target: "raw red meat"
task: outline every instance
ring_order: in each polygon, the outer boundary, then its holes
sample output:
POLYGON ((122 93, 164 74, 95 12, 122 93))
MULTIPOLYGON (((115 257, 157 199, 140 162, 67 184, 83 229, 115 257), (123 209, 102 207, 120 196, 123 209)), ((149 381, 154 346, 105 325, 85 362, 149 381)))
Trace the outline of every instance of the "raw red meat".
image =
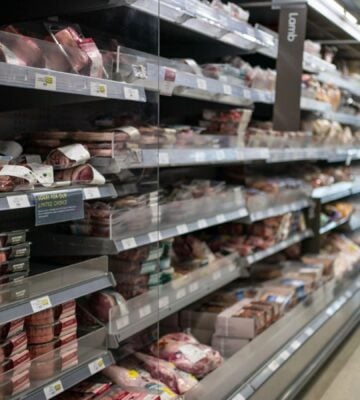
POLYGON ((220 366, 223 360, 220 354, 209 346, 203 345, 196 341, 192 336, 181 333, 179 334, 178 333, 163 336, 159 341, 152 345, 150 349, 152 353, 167 361, 174 363, 176 367, 199 378, 203 377, 216 368, 220 366))
POLYGON ((139 359, 144 363, 144 367, 151 375, 154 379, 158 379, 162 382, 177 394, 184 394, 198 383, 197 379, 191 375, 185 372, 179 370, 171 363, 157 358, 152 356, 141 353, 135 353, 135 356, 139 359))
POLYGON ((58 182, 64 181, 67 182, 69 181, 73 183, 82 183, 101 184, 105 184, 105 178, 89 164, 84 164, 86 165, 82 165, 64 170, 56 171, 55 174, 55 181, 58 182))

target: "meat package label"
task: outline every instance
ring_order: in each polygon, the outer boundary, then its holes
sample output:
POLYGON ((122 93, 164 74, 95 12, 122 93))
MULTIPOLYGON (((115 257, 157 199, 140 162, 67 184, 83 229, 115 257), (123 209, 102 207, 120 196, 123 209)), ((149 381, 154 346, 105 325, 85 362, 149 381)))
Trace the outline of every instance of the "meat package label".
POLYGON ((35 204, 35 222, 36 226, 45 225, 68 221, 78 220, 84 218, 84 210, 83 193, 81 189, 73 189, 75 190, 40 193, 34 194, 35 204))

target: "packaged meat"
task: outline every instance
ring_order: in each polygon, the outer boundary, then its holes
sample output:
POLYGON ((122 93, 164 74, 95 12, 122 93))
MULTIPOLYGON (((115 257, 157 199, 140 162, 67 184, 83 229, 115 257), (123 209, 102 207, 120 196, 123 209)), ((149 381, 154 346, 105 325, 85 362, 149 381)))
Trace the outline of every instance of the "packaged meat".
POLYGON ((154 379, 158 379, 162 382, 173 391, 178 394, 184 394, 198 383, 197 379, 192 375, 178 369, 171 363, 157 358, 152 356, 141 353, 135 353, 136 357, 143 362, 144 367, 151 375, 154 379))
POLYGON ((162 400, 166 400, 165 396, 160 395, 155 393, 153 394, 146 391, 134 391, 136 390, 127 391, 117 386, 112 386, 110 389, 99 397, 98 400, 115 400, 113 399, 120 400, 162 400))
POLYGON ((26 324, 26 331, 28 338, 28 344, 39 344, 48 342, 52 341, 56 337, 57 337, 69 334, 77 330, 77 323, 76 316, 70 316, 61 319, 55 322, 50 324, 38 325, 34 325, 26 324))
POLYGON ((2 233, 0 233, 0 248, 3 247, 11 246, 20 244, 25 242, 26 238, 27 230, 20 230, 18 231, 14 231, 2 233))
POLYGON ((53 308, 50 308, 30 315, 26 317, 26 324, 33 325, 40 325, 51 324, 60 319, 75 315, 76 307, 76 300, 71 300, 67 302, 59 305, 53 308))
POLYGON ((85 75, 89 75, 93 77, 102 78, 104 74, 103 58, 93 39, 91 38, 84 38, 82 35, 79 27, 74 25, 72 26, 68 26, 57 24, 46 24, 46 26, 53 39, 61 48, 65 53, 71 65, 75 72, 85 75))
POLYGON ((227 308, 218 315, 216 322, 215 329, 216 335, 227 337, 235 337, 245 339, 251 339, 264 330, 267 324, 265 311, 261 309, 251 307, 251 299, 244 299, 227 308))
POLYGON ((5 398, 8 396, 12 396, 25 390, 30 387, 30 376, 29 369, 26 369, 16 374, 12 374, 11 378, 7 378, 5 381, 0 383, 0 395, 5 398))
POLYGON ((23 350, 15 353, 11 355, 5 360, 0 364, 0 382, 2 377, 1 374, 6 374, 6 376, 8 376, 7 372, 9 371, 13 371, 13 375, 16 375, 21 371, 25 369, 28 370, 30 365, 30 355, 28 350, 27 349, 23 349, 23 350))
POLYGON ((30 169, 23 166, 11 165, 4 165, 0 167, 0 192, 10 192, 16 190, 28 190, 33 188, 37 182, 37 179, 35 175, 30 169))
POLYGON ((96 169, 89 164, 85 164, 78 166, 63 170, 56 171, 54 176, 55 182, 59 183, 68 184, 86 184, 101 185, 105 184, 105 180, 104 176, 99 173, 96 169))
POLYGON ((41 68, 45 68, 45 61, 43 53, 41 49, 37 40, 21 34, 21 33, 18 29, 11 25, 3 27, 0 36, 2 44, 12 52, 16 56, 17 60, 13 64, 21 65, 25 65, 33 67, 41 68))
MULTIPOLYGON (((62 336, 49 342, 38 344, 29 345, 28 348, 30 353, 31 359, 41 356, 43 361, 45 360, 44 354, 51 352, 56 349, 63 346, 77 346, 76 338, 77 340, 77 333, 78 332, 74 331, 70 333, 62 336)), ((53 354, 49 354, 49 358, 51 359, 53 358, 53 354)))
POLYGON ((27 243, 23 243, 13 246, 11 246, 0 248, 0 263, 5 263, 9 260, 14 259, 25 257, 28 257, 30 254, 30 247, 31 243, 29 242, 25 242, 27 243))
POLYGON ((11 337, 4 342, 0 344, 0 363, 4 361, 7 358, 26 349, 28 344, 27 337, 24 331, 20 333, 11 337))
POLYGON ((10 322, 0 325, 0 342, 2 342, 11 337, 23 331, 24 325, 24 318, 19 318, 21 319, 14 320, 10 322))
POLYGON ((117 365, 113 365, 104 369, 102 373, 114 383, 119 386, 126 390, 142 389, 144 392, 156 394, 160 396, 160 400, 167 400, 176 399, 177 395, 173 392, 165 385, 155 379, 144 376, 134 369, 128 369, 117 365))
POLYGON ((156 355, 165 360, 173 363, 177 368, 193 375, 199 379, 221 365, 222 361, 223 361, 221 355, 210 347, 199 343, 197 341, 194 337, 181 333, 176 333, 163 336, 162 338, 150 347, 152 354, 156 355))
POLYGON ((117 292, 108 290, 109 291, 102 291, 95 293, 90 296, 88 304, 89 304, 89 308, 95 317, 96 316, 102 322, 109 322, 109 314, 112 307, 118 305, 120 310, 124 310, 125 299, 117 292))
POLYGON ((111 386, 111 384, 107 382, 102 383, 98 382, 94 382, 90 380, 85 380, 69 390, 73 395, 77 394, 80 396, 81 394, 84 398, 84 400, 89 400, 93 398, 93 397, 97 397, 104 393, 108 395, 111 394, 109 390, 111 386))
POLYGON ((50 152, 47 157, 46 163, 52 165, 55 169, 59 169, 61 170, 74 167, 85 164, 90 158, 90 153, 84 145, 80 144, 71 144, 71 145, 60 147, 50 152))
POLYGON ((25 277, 27 277, 29 273, 29 271, 27 270, 19 272, 13 273, 12 273, 0 276, 0 285, 11 283, 19 283, 23 281, 25 277))
POLYGON ((40 380, 47 379, 53 376, 56 371, 63 371, 78 363, 78 350, 77 345, 74 346, 67 346, 60 348, 58 352, 46 354, 35 359, 31 360, 30 371, 30 378, 36 380, 40 380))

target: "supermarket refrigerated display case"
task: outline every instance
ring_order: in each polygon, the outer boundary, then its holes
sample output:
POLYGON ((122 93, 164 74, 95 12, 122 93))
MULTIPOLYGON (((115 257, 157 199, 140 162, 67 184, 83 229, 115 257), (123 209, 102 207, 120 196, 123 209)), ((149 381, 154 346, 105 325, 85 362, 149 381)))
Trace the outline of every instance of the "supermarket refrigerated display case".
POLYGON ((336 71, 335 65, 319 57, 316 44, 306 43, 303 70, 315 73, 310 82, 304 77, 301 107, 304 113, 304 128, 296 132, 276 132, 269 122, 275 97, 275 70, 248 62, 248 52, 272 58, 276 57, 278 37, 250 19, 247 10, 220 2, 170 0, 65 2, 61 8, 51 0, 43 7, 34 2, 32 9, 9 7, 2 18, 5 25, 0 30, 1 137, 0 148, 0 230, 0 338, 2 378, 0 389, 7 399, 64 399, 86 395, 104 398, 123 395, 131 386, 140 400, 146 395, 153 400, 177 398, 227 400, 291 398, 358 321, 360 240, 349 232, 355 211, 344 205, 358 193, 359 117, 343 88, 358 96, 357 79, 348 80, 336 71), (13 347, 14 337, 23 343, 13 347))

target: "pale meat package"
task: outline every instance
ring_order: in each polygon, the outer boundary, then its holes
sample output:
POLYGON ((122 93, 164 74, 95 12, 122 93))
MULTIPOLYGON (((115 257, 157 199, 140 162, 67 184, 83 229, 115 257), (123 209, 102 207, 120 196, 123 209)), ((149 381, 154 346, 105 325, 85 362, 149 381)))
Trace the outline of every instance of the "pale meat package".
POLYGON ((164 336, 150 347, 152 354, 156 355, 165 360, 174 363, 177 368, 193 375, 198 378, 202 378, 210 372, 220 366, 223 361, 221 355, 210 347, 199 343, 193 336, 182 333, 172 333, 164 336))

